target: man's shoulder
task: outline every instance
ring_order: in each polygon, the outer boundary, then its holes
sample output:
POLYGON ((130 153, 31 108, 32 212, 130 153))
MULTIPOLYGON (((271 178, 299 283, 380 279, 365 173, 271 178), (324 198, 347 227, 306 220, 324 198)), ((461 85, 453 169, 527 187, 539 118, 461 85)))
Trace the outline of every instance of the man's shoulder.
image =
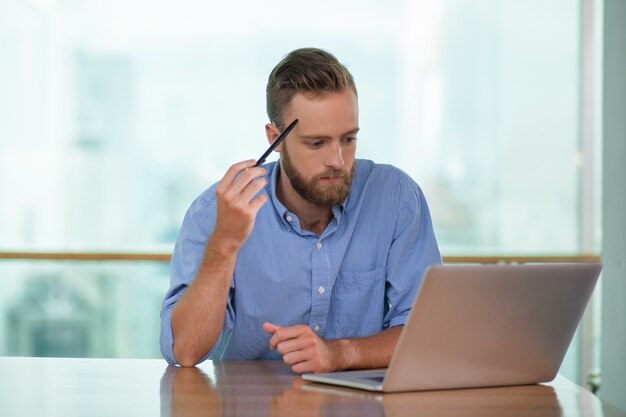
POLYGON ((215 196, 216 189, 220 182, 217 182, 212 185, 201 192, 193 202, 192 206, 206 207, 215 206, 216 197, 215 196))
POLYGON ((370 201, 369 205, 373 201, 378 201, 373 205, 380 208, 382 206, 392 209, 392 207, 402 207, 411 211, 418 211, 419 209, 422 193, 420 186, 405 172, 401 169, 389 164, 379 164, 369 160, 358 160, 355 176, 354 199, 356 205, 358 201, 370 201))
POLYGON ((186 217, 188 217, 193 220, 197 224, 204 224, 209 219, 215 217, 216 207, 216 202, 215 191, 219 182, 212 185, 200 193, 192 202, 188 208, 186 217))
POLYGON ((378 186, 388 185, 394 183, 401 187, 406 186, 412 187, 413 186, 417 187, 417 185, 413 179, 405 172, 399 168, 389 164, 384 164, 376 163, 370 160, 360 159, 357 162, 356 175, 364 182, 372 183, 375 188, 378 186))

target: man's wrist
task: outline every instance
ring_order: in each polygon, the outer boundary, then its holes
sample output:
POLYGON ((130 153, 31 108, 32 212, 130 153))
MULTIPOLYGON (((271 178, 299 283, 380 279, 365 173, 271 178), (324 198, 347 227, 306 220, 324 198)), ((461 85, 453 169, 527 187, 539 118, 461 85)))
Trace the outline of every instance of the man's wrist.
MULTIPOLYGON (((211 271, 210 276, 220 276, 220 271, 224 271, 229 280, 232 275, 237 256, 240 246, 238 243, 230 239, 223 239, 213 234, 209 239, 204 250, 204 254, 201 265, 201 271, 204 268, 209 267, 211 271)), ((200 274, 199 270, 198 277, 200 274)))
POLYGON ((215 252, 222 256, 226 256, 231 255, 237 253, 242 244, 242 243, 236 240, 223 235, 215 231, 211 236, 208 242, 206 250, 215 252))
POLYGON ((356 347, 352 339, 338 339, 330 341, 330 348, 333 354, 334 360, 334 370, 337 371, 349 369, 353 368, 355 363, 358 362, 356 355, 356 347))

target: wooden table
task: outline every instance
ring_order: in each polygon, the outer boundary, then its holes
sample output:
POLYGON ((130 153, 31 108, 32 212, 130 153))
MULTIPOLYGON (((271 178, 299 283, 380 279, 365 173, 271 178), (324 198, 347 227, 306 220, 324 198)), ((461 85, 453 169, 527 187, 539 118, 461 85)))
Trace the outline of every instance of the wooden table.
POLYGON ((588 391, 561 377, 549 384, 529 386, 390 394, 376 394, 358 390, 334 388, 330 386, 305 382, 280 362, 207 362, 191 369, 169 367, 163 360, 111 359, 4 358, 0 358, 0 416, 61 416, 65 417, 84 416, 276 416, 472 416, 565 416, 626 417, 626 415, 603 403, 588 391))

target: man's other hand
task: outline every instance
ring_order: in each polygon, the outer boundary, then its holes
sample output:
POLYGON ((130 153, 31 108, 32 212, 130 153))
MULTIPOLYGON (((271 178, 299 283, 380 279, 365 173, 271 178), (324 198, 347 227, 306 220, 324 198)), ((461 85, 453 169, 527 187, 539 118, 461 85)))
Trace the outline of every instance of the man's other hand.
POLYGON ((341 361, 340 340, 325 341, 318 336, 312 329, 305 325, 298 325, 287 327, 283 327, 267 322, 263 324, 263 329, 271 335, 270 344, 270 348, 277 351, 282 355, 284 363, 290 365, 293 372, 298 374, 305 373, 315 373, 330 372, 341 369, 341 361))

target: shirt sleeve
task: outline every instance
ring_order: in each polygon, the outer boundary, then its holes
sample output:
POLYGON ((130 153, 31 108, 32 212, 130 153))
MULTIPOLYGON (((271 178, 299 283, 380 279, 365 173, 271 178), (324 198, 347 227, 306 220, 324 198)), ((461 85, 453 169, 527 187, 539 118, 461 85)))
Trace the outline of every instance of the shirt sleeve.
MULTIPOLYGON (((204 254, 204 248, 215 224, 216 210, 214 187, 212 187, 195 200, 187 211, 184 218, 171 259, 170 268, 170 287, 166 294, 162 305, 160 319, 161 319, 160 348, 162 355, 169 364, 177 364, 173 354, 173 338, 170 319, 172 311, 176 303, 184 293, 195 277, 204 254)), ((234 282, 231 281, 231 288, 226 309, 223 329, 217 342, 214 346, 201 361, 205 360, 222 349, 219 348, 227 337, 223 337, 233 328, 234 318, 234 312, 231 301, 231 297, 234 291, 234 282)))
POLYGON ((423 278, 426 269, 433 264, 441 264, 441 256, 436 239, 428 206, 422 190, 410 177, 405 175, 401 177, 397 220, 392 244, 390 249, 387 269, 386 294, 388 309, 384 319, 384 329, 405 324, 413 302, 423 278))

